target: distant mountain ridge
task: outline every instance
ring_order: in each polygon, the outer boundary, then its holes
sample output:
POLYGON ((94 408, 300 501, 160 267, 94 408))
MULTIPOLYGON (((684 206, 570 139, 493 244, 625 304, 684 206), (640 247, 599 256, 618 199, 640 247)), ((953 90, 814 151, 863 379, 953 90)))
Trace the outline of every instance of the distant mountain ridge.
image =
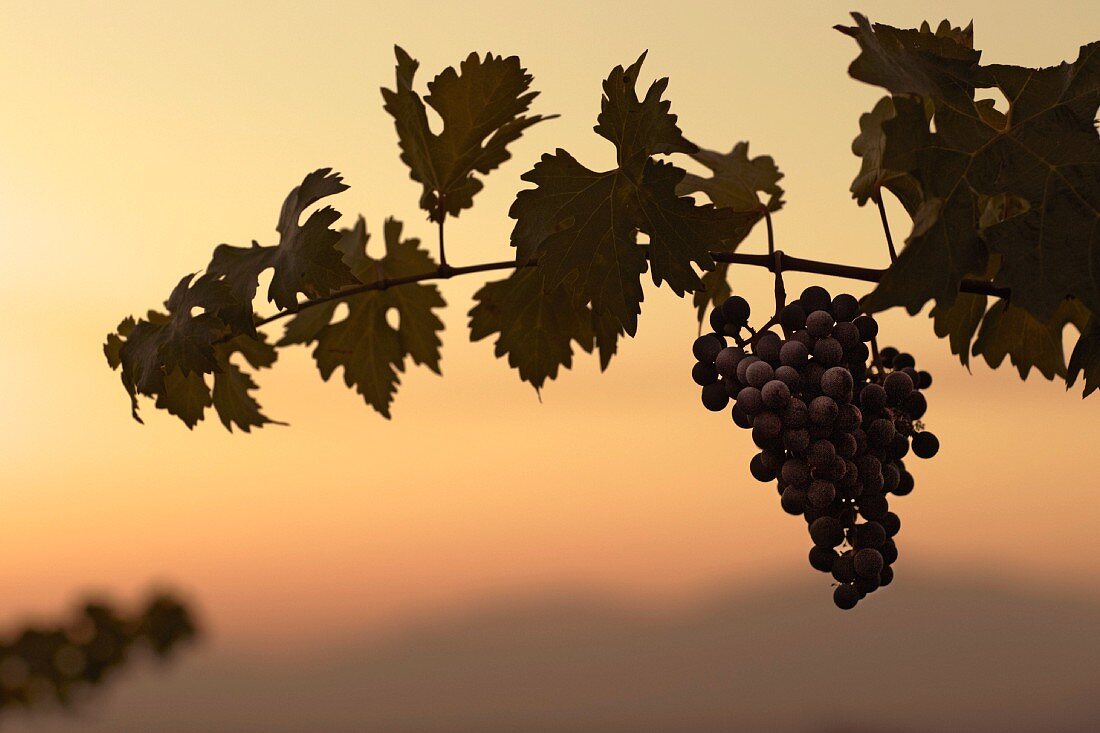
POLYGON ((326 733, 706 733, 722 731, 775 731, 797 733, 913 733, 931 731, 1070 733, 1100 731, 1100 601, 1057 597, 1046 591, 902 572, 897 583, 848 614, 832 607, 823 577, 779 588, 724 589, 695 606, 664 614, 637 611, 608 599, 561 595, 487 604, 456 617, 417 624, 386 640, 356 642, 304 665, 243 663, 200 650, 165 672, 131 677, 72 716, 5 719, 4 730, 16 733, 326 733))

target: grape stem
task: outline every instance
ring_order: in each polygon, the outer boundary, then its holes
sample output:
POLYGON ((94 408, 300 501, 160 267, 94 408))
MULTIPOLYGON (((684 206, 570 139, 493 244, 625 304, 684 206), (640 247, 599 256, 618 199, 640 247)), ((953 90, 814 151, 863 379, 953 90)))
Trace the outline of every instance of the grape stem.
POLYGON ((786 293, 782 276, 783 266, 783 252, 780 250, 773 253, 773 266, 772 270, 775 276, 775 318, 778 318, 786 304, 786 293))
POLYGON ((897 261, 897 255, 890 229, 887 214, 882 196, 880 190, 876 190, 874 198, 878 208, 892 264, 897 261))
MULTIPOLYGON (((343 300, 363 293, 430 280, 448 279, 456 276, 496 270, 511 270, 537 266, 537 259, 520 262, 511 260, 483 263, 459 267, 442 264, 433 270, 399 278, 383 279, 343 289, 299 303, 295 308, 284 310, 257 320, 255 325, 259 327, 296 314, 301 311, 326 303, 343 300)), ((803 272, 870 282, 878 282, 888 270, 870 268, 798 258, 784 254, 782 260, 782 270, 803 272)), ((710 252, 712 259, 716 262, 762 267, 774 272, 776 267, 774 255, 765 254, 753 254, 730 252, 710 252)), ((1010 290, 985 281, 965 279, 960 284, 960 292, 983 294, 1001 298, 1008 298, 1010 290)), ((773 319, 761 329, 761 333, 779 321, 773 319)))

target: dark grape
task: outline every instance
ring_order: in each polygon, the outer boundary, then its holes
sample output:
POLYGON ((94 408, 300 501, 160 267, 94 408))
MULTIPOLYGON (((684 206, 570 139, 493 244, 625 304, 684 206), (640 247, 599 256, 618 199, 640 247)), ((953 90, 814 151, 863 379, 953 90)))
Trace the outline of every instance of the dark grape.
POLYGON ((876 578, 879 574, 884 566, 884 559, 882 554, 876 549, 868 547, 858 550, 853 557, 853 563, 857 577, 870 578, 876 578))
POLYGON ((745 414, 751 417, 755 415, 764 409, 764 405, 761 392, 755 387, 748 386, 742 389, 738 394, 736 403, 745 414))
POLYGON ((771 440, 779 437, 782 429, 782 423, 780 417, 773 412, 765 411, 760 413, 754 418, 753 429, 754 435, 758 434, 763 440, 771 440))
POLYGON ((827 481, 814 480, 807 491, 807 498, 810 504, 816 508, 823 509, 829 506, 835 498, 836 494, 836 489, 834 484, 827 481))
POLYGON ((812 470, 820 470, 831 464, 836 456, 836 450, 832 443, 827 440, 822 439, 814 442, 809 448, 806 455, 806 459, 812 470))
POLYGON ((805 450, 810 442, 810 437, 808 431, 800 428, 801 429, 786 430, 782 437, 784 449, 794 452, 801 452, 805 450))
POLYGON ((895 541, 891 538, 886 540, 881 551, 884 561, 886 565, 892 565, 898 559, 898 553, 895 541))
POLYGON ((748 383, 746 374, 749 366, 760 361, 759 357, 748 355, 740 359, 736 367, 735 374, 738 380, 744 384, 748 383))
POLYGON ((720 308, 715 308, 710 311, 709 322, 713 331, 720 334, 725 333, 725 329, 727 322, 720 308))
POLYGON ((765 405, 770 408, 777 409, 783 409, 790 402, 791 394, 789 387, 783 382, 777 379, 774 379, 764 384, 761 390, 762 398, 765 405))
POLYGON ((915 359, 911 354, 905 353, 899 353, 893 361, 892 369, 899 370, 909 367, 915 367, 915 359))
POLYGON ((729 400, 729 396, 724 385, 717 382, 702 387, 702 403, 709 411, 722 411, 728 404, 729 400))
POLYGON ((802 380, 797 369, 790 366, 780 366, 775 369, 775 378, 787 385, 789 389, 796 389, 802 380))
POLYGON ((901 471, 899 482, 898 486, 891 492, 897 496, 905 496, 912 492, 914 485, 914 480, 912 475, 905 471, 901 471))
POLYGON ((811 538, 816 545, 827 547, 834 547, 844 541, 844 530, 843 526, 838 519, 830 516, 823 516, 814 520, 809 527, 809 531, 811 538))
POLYGON ((862 495, 859 500, 859 514, 868 520, 880 520, 889 510, 889 505, 887 500, 884 495, 878 494, 862 495))
POLYGON ((819 286, 810 286, 803 291, 798 299, 802 307, 807 314, 820 310, 830 311, 832 298, 828 291, 824 288, 819 286))
POLYGON ((917 391, 913 391, 902 400, 901 407, 912 419, 917 420, 924 416, 927 410, 927 400, 921 392, 917 391))
POLYGON ((797 516, 804 512, 806 505, 806 490, 792 486, 788 486, 784 488, 781 497, 781 507, 786 513, 797 516))
POLYGON ((843 348, 835 338, 830 337, 826 337, 818 340, 815 344, 813 350, 814 358, 824 366, 828 367, 838 365, 844 358, 843 348))
POLYGON ((933 379, 931 374, 926 371, 919 371, 918 374, 917 385, 919 389, 928 389, 932 384, 933 379))
POLYGON ((895 404, 900 403, 902 399, 910 394, 914 388, 913 382, 909 375, 896 371, 887 375, 883 383, 883 387, 887 394, 888 403, 895 404))
POLYGON ((789 428, 800 428, 806 426, 809 421, 809 409, 805 402, 796 397, 792 397, 783 414, 783 420, 785 425, 789 428))
POLYGON ((855 584, 860 593, 865 595, 873 592, 881 587, 880 581, 880 577, 877 575, 872 577, 857 576, 855 584))
POLYGON ((753 353, 759 358, 771 364, 776 365, 780 363, 779 358, 780 348, 783 343, 782 339, 775 333, 771 331, 767 331, 758 336, 753 348, 753 353))
POLYGON ((830 548, 821 547, 814 545, 809 552, 809 560, 811 567, 821 572, 831 573, 833 565, 838 557, 836 551, 830 548))
MULTIPOLYGON (((854 383, 851 373, 843 367, 831 367, 823 373, 820 384, 824 395, 832 398, 839 403, 845 403, 850 402, 854 383)), ((817 345, 820 346, 822 342, 817 345)))
POLYGON ((834 439, 835 450, 838 455, 846 459, 852 459, 857 455, 858 447, 855 437, 848 433, 842 433, 834 439))
POLYGON ((860 315, 853 322, 856 326, 859 332, 861 341, 868 342, 877 336, 878 330, 878 325, 873 317, 866 315, 860 315))
POLYGON ((841 344, 846 353, 861 346, 865 347, 860 337, 859 331, 855 324, 847 321, 840 321, 834 325, 831 335, 841 344))
POLYGON ((844 583, 849 583, 854 581, 856 576, 854 566, 852 553, 849 551, 843 553, 833 561, 832 576, 839 582, 844 583))
POLYGON ((751 475, 758 481, 766 483, 773 481, 776 477, 776 473, 768 469, 761 454, 757 454, 750 461, 749 467, 751 475))
POLYGON ((880 573, 879 584, 880 587, 886 587, 891 583, 894 577, 894 570, 887 564, 880 573))
POLYGON ((839 294, 832 299, 832 313, 838 322, 850 321, 858 315, 859 309, 859 302, 855 297, 849 294, 839 294))
POLYGON ((862 414, 859 408, 852 404, 844 404, 839 406, 838 410, 837 425, 838 429, 848 432, 852 432, 858 428, 862 421, 862 414))
POLYGON ((758 360, 747 367, 745 374, 746 379, 744 381, 749 385, 758 388, 762 388, 766 383, 774 378, 774 370, 768 362, 762 360, 758 360))
POLYGON ((751 309, 749 303, 740 296, 734 295, 727 298, 721 305, 721 311, 726 322, 737 325, 743 325, 747 323, 751 314, 751 309))
POLYGON ((871 521, 862 524, 856 525, 856 546, 863 548, 881 548, 887 537, 887 533, 882 524, 875 521, 871 521))
POLYGON ((926 431, 916 433, 912 440, 912 449, 914 454, 921 458, 927 459, 935 456, 939 449, 939 442, 937 437, 933 434, 926 431))
POLYGON ((809 467, 805 460, 798 458, 791 458, 784 462, 781 472, 781 477, 784 483, 788 485, 803 488, 808 486, 811 480, 811 475, 809 467))
POLYGON ((740 404, 735 404, 732 410, 732 417, 735 425, 743 429, 751 429, 753 424, 753 415, 749 414, 740 404))
POLYGON ((867 430, 868 438, 871 445, 882 447, 889 445, 893 438, 896 432, 893 423, 889 420, 881 418, 873 420, 867 430))
POLYGON ((863 387, 860 393, 860 405, 864 413, 868 415, 874 415, 882 411, 886 407, 887 396, 883 387, 877 384, 872 383, 863 387))
POLYGON ((793 332, 805 327, 806 314, 800 303, 796 301, 786 305, 780 314, 780 325, 788 332, 793 332))
POLYGON ((839 408, 835 400, 826 396, 820 396, 813 399, 809 406, 809 413, 811 422, 823 426, 828 426, 833 424, 838 416, 839 408))
POLYGON ((723 376, 728 378, 732 378, 736 377, 736 369, 738 364, 745 355, 743 350, 738 346, 723 348, 715 357, 714 364, 718 372, 723 376))
POLYGON ((780 363, 787 366, 798 368, 803 366, 807 363, 810 353, 808 347, 803 342, 791 340, 784 343, 780 349, 779 355, 780 363))
POLYGON ((893 362, 899 353, 898 349, 891 346, 888 346, 880 350, 880 360, 883 366, 890 368, 893 366, 893 362))
POLYGON ((897 514, 893 512, 887 512, 878 522, 883 528, 887 537, 893 537, 900 531, 901 525, 901 521, 897 514))
POLYGON ((853 584, 849 583, 836 586, 833 596, 835 605, 842 610, 850 610, 854 608, 860 599, 859 592, 853 584))
POLYGON ((828 312, 824 310, 817 310, 810 313, 806 318, 806 329, 812 337, 820 339, 829 336, 831 333, 835 322, 833 316, 828 312))
POLYGON ((692 378, 698 386, 706 386, 714 383, 718 381, 719 374, 713 363, 705 362, 697 362, 692 369, 692 378))
POLYGON ((900 479, 900 472, 896 466, 892 463, 887 463, 882 467, 883 485, 883 489, 888 492, 892 492, 898 486, 900 479))
POLYGON ((696 339, 693 344, 692 351, 697 361, 713 363, 718 354, 726 345, 723 338, 714 334, 704 334, 696 339))

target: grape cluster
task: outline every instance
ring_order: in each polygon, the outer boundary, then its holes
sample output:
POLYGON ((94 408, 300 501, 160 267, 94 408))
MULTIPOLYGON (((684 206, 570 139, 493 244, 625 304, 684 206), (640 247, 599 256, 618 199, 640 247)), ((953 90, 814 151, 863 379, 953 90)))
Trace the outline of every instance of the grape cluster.
POLYGON ((842 609, 852 609, 864 596, 893 581, 900 518, 890 510, 889 495, 904 496, 914 489, 914 480, 903 459, 911 452, 922 459, 936 455, 939 440, 919 422, 928 408, 924 392, 933 382, 930 373, 916 370, 914 357, 889 346, 872 358, 879 325, 872 316, 860 314, 858 299, 846 293, 833 297, 823 287, 811 286, 798 299, 784 306, 771 323, 781 327, 786 339, 771 329, 755 333, 748 326, 750 305, 735 294, 710 313, 712 332, 701 336, 693 343, 693 380, 702 387, 702 401, 707 410, 722 411, 733 401, 732 418, 736 426, 749 430, 759 451, 749 462, 750 474, 760 482, 775 482, 784 512, 804 516, 813 545, 809 553, 810 566, 835 578, 834 603, 842 609))

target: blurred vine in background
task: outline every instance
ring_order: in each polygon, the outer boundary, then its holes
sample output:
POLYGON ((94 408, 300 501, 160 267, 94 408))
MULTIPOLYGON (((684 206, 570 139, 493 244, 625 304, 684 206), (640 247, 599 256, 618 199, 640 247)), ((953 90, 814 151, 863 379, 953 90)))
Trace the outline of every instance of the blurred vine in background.
POLYGON ((0 639, 0 716, 18 710, 70 707, 95 687, 107 682, 118 672, 143 656, 166 660, 183 645, 196 639, 198 631, 192 612, 176 597, 161 593, 152 596, 138 612, 127 615, 116 607, 101 601, 88 601, 68 621, 52 626, 33 624, 0 639))

